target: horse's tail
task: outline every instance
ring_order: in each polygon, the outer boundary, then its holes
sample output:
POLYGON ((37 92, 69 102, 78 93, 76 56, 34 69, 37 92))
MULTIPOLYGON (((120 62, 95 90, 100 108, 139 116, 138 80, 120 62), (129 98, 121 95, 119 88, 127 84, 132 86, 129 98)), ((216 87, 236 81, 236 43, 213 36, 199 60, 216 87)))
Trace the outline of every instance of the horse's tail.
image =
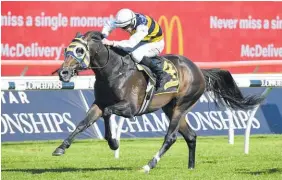
POLYGON ((216 69, 205 69, 207 70, 202 70, 203 73, 205 78, 206 86, 206 91, 212 91, 216 100, 215 102, 218 107, 219 104, 223 105, 227 105, 233 109, 249 109, 261 103, 264 99, 265 98, 254 96, 252 96, 244 97, 229 71, 222 70, 216 69), (225 104, 223 102, 224 100, 225 104), (222 99, 223 101, 220 100, 222 99))

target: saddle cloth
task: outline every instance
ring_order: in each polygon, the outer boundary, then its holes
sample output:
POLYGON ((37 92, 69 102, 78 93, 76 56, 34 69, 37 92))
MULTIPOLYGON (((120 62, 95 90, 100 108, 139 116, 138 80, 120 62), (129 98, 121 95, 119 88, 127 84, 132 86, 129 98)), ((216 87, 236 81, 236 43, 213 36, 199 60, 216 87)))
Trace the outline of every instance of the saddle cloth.
MULTIPOLYGON (((168 93, 177 93, 179 90, 179 78, 178 71, 173 63, 169 60, 165 58, 159 57, 157 58, 162 58, 163 64, 162 62, 163 68, 162 66, 163 71, 164 71, 170 75, 169 78, 166 79, 165 83, 162 84, 158 93, 154 94, 156 95, 168 93)), ((140 64, 137 64, 137 69, 140 71, 144 71, 145 73, 149 78, 149 80, 148 85, 153 86, 155 87, 156 81, 155 75, 152 72, 148 67, 140 64)), ((147 85, 147 89, 149 88, 147 85)))
POLYGON ((149 68, 143 65, 137 64, 137 68, 139 71, 143 71, 148 77, 148 82, 144 99, 142 104, 139 110, 138 114, 141 114, 145 112, 148 108, 152 100, 154 95, 156 95, 168 93, 177 93, 179 90, 179 80, 178 71, 172 62, 167 59, 163 58, 162 57, 163 65, 163 71, 167 72, 170 75, 168 79, 160 86, 161 90, 156 93, 155 92, 156 79, 155 77, 149 68))

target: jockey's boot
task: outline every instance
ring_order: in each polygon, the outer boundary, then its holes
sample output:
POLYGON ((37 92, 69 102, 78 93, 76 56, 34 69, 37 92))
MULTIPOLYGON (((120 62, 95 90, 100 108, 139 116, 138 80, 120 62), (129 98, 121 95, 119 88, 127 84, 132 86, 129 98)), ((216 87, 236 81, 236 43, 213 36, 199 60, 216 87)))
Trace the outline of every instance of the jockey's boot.
POLYGON ((151 58, 144 56, 140 63, 150 68, 152 72, 156 75, 156 93, 158 93, 162 90, 161 86, 162 87, 166 81, 167 80, 171 77, 170 76, 167 72, 163 71, 162 66, 162 61, 156 58, 151 58))

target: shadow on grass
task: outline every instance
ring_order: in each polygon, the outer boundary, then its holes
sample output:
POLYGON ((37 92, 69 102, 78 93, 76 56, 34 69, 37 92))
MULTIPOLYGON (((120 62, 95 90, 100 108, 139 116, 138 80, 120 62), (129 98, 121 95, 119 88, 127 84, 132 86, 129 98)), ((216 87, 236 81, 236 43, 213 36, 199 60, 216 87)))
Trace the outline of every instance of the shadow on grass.
POLYGON ((259 175, 266 174, 282 173, 282 168, 272 168, 268 169, 265 169, 257 171, 252 171, 248 169, 237 169, 236 171, 243 174, 259 175))
POLYGON ((217 164, 217 161, 213 160, 205 160, 203 161, 198 162, 201 163, 199 162, 203 163, 212 164, 217 164))
POLYGON ((78 171, 82 172, 93 171, 123 171, 132 170, 132 168, 128 168, 114 167, 107 167, 103 168, 66 168, 48 169, 1 169, 2 173, 5 172, 27 172, 33 174, 39 174, 51 172, 52 173, 56 173, 61 172, 59 173, 68 172, 74 172, 78 171))

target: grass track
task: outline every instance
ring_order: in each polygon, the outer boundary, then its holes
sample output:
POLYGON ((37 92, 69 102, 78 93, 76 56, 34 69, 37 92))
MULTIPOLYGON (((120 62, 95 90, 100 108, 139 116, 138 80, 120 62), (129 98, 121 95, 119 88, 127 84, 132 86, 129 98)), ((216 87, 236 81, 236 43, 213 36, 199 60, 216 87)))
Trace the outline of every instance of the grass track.
POLYGON ((184 140, 180 137, 176 142, 160 161, 155 169, 151 170, 149 175, 137 171, 150 160, 160 147, 162 143, 162 139, 122 139, 120 156, 119 160, 114 159, 113 153, 108 147, 106 141, 92 140, 77 140, 67 152, 64 156, 58 157, 50 156, 54 149, 59 145, 61 141, 49 141, 14 143, 2 143, 2 171, 1 175, 3 180, 23 180, 27 179, 38 180, 56 180, 54 179, 65 180, 103 179, 110 180, 114 179, 129 180, 144 179, 148 180, 152 179, 156 180, 163 179, 170 180, 175 179, 180 180, 185 179, 213 179, 217 180, 226 179, 261 179, 282 180, 282 135, 268 135, 258 136, 251 136, 250 145, 250 154, 246 156, 243 152, 243 136, 235 136, 235 145, 228 145, 226 136, 210 137, 199 137, 197 147, 196 170, 187 170, 188 152, 186 144, 184 140))

